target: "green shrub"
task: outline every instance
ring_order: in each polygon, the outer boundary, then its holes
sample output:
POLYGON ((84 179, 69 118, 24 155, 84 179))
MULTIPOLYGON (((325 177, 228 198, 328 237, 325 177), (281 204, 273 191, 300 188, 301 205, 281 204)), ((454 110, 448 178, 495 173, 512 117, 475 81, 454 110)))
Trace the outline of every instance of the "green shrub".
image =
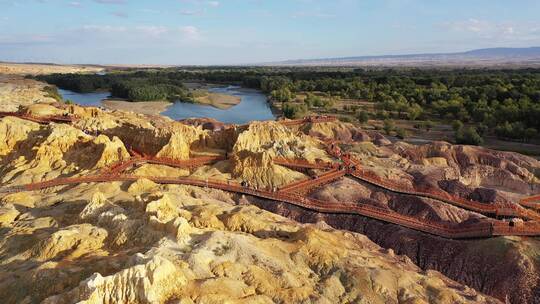
MULTIPOLYGON (((306 104, 308 108, 312 108, 313 107, 329 109, 333 107, 335 102, 332 98, 323 98, 319 96, 310 93, 309 92, 307 96, 304 100, 305 105, 306 104)), ((344 106, 344 110, 347 111, 349 110, 349 106, 344 106)))
POLYGON ((385 120, 383 119, 388 119, 390 116, 388 112, 384 110, 380 111, 377 111, 376 115, 378 119, 385 120))
POLYGON ((396 136, 397 137, 400 139, 405 139, 408 135, 407 131, 405 129, 401 128, 395 128, 396 136))
POLYGON ((455 135, 456 143, 460 144, 475 145, 481 145, 483 142, 483 138, 480 136, 475 128, 471 126, 467 127, 463 126, 461 128, 456 131, 455 135))
POLYGON ((45 97, 50 97, 55 99, 55 100, 60 102, 64 99, 62 97, 55 86, 47 86, 43 87, 42 91, 46 93, 45 97))
POLYGON ((348 116, 343 116, 339 118, 340 121, 345 122, 352 122, 353 120, 348 116))
POLYGON ((291 91, 286 87, 285 87, 271 91, 271 98, 276 101, 281 102, 288 102, 292 100, 293 99, 293 95, 291 91))
POLYGON ((537 130, 534 128, 526 128, 525 124, 521 122, 516 122, 512 123, 507 122, 495 128, 495 133, 499 138, 504 139, 520 140, 524 141, 528 141, 537 135, 537 130))
POLYGON ((282 110, 283 111, 283 115, 287 118, 294 119, 303 117, 307 115, 308 111, 307 106, 304 104, 287 104, 289 103, 285 104, 282 110))
POLYGON ((386 134, 389 135, 395 128, 394 122, 393 121, 389 119, 385 119, 383 122, 383 128, 386 134))
POLYGON ((358 115, 357 113, 356 117, 360 123, 367 123, 369 119, 369 114, 365 111, 361 110, 363 111, 358 112, 358 115))
POLYGON ((421 106, 415 103, 416 104, 414 104, 407 108, 407 115, 410 120, 415 120, 421 117, 423 113, 423 110, 421 106))
POLYGON ((425 128, 428 133, 433 127, 434 129, 435 123, 432 121, 428 120, 428 121, 425 122, 425 128))
POLYGON ((452 127, 454 131, 457 131, 462 128, 464 124, 460 121, 458 120, 454 120, 452 123, 452 127))

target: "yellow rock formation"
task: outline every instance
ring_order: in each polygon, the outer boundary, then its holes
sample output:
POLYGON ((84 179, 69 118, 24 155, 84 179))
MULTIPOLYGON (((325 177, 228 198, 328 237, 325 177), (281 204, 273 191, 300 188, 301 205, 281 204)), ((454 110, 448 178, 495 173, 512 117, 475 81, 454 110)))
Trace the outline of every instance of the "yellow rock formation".
MULTIPOLYGON (((498 303, 492 299, 434 272, 423 272, 408 259, 382 249, 360 234, 332 229, 323 223, 302 224, 243 203, 245 199, 235 194, 198 187, 156 184, 144 177, 132 182, 87 183, 12 194, 0 192, 0 293, 4 303, 327 303, 498 303)), ((96 173, 112 163, 129 158, 126 146, 165 157, 187 159, 195 148, 202 150, 207 143, 214 149, 223 149, 234 140, 229 160, 197 169, 190 176, 244 180, 257 187, 275 187, 306 176, 273 164, 272 159, 277 156, 314 160, 330 159, 317 139, 291 130, 275 122, 255 123, 246 130, 235 130, 237 138, 226 132, 221 133, 228 138, 210 138, 207 131, 169 121, 146 121, 144 116, 126 113, 84 109, 75 106, 67 110, 81 117, 74 125, 60 124, 40 125, 9 117, 0 119, 0 166, 2 187, 49 179, 60 176, 79 176, 96 173)), ((189 170, 146 165, 131 171, 139 175, 189 175, 189 170)))

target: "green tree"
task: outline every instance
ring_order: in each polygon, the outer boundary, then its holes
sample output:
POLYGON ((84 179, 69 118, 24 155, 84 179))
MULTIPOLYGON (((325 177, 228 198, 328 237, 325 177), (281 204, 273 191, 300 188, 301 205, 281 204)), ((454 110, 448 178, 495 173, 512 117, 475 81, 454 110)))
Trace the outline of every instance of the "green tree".
POLYGON ((433 121, 429 120, 425 122, 425 128, 427 132, 431 131, 431 129, 433 129, 435 125, 435 123, 433 121))
POLYGON ((396 136, 400 139, 404 139, 406 138, 408 134, 406 130, 402 128, 395 128, 396 136))
POLYGON ((415 103, 414 104, 409 107, 408 106, 407 112, 408 118, 412 120, 416 120, 417 119, 423 114, 423 110, 421 106, 415 103))
POLYGON ((455 120, 452 122, 452 126, 453 130, 457 132, 459 129, 463 128, 464 124, 459 120, 455 120))
POLYGON ((536 136, 538 132, 537 131, 535 128, 528 128, 525 130, 524 137, 525 141, 529 141, 536 136))
POLYGON ((288 118, 293 119, 304 117, 308 113, 308 109, 306 105, 304 104, 288 104, 288 103, 283 106, 283 115, 288 118))
POLYGON ((456 131, 455 135, 456 143, 460 144, 475 145, 481 145, 483 142, 483 138, 478 134, 476 129, 475 128, 471 126, 467 127, 464 126, 460 128, 460 129, 456 131))
POLYGON ((279 102, 288 102, 292 100, 293 99, 293 95, 291 91, 286 87, 284 87, 279 89, 271 91, 271 98, 279 102))
POLYGON ((386 134, 389 135, 394 130, 395 126, 393 121, 389 119, 385 119, 383 122, 383 128, 386 134))
POLYGON ((307 96, 304 101, 307 106, 311 108, 312 107, 320 107, 322 104, 322 99, 321 97, 311 93, 308 93, 307 96))
POLYGON ((360 110, 356 116, 356 117, 360 123, 367 123, 369 119, 369 115, 366 111, 362 110, 361 112, 360 110))

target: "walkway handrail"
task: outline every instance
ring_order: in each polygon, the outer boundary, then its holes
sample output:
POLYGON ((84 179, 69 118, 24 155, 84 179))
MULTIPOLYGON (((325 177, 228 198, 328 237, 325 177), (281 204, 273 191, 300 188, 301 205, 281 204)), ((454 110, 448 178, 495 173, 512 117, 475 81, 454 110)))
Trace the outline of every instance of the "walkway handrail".
POLYGON ((338 179, 342 177, 346 174, 346 170, 337 168, 339 169, 333 169, 318 176, 312 179, 305 179, 295 182, 291 183, 280 188, 279 190, 283 192, 290 192, 297 191, 301 189, 305 192, 313 188, 328 182, 338 179))
MULTIPOLYGON (((283 187, 278 191, 267 189, 255 189, 244 186, 235 181, 214 179, 199 179, 184 177, 137 176, 121 173, 131 166, 142 163, 162 164, 170 166, 187 168, 196 167, 225 159, 223 156, 206 156, 183 160, 143 155, 130 149, 133 158, 110 165, 107 170, 97 175, 73 177, 65 177, 19 186, 1 188, 0 193, 9 193, 38 190, 63 185, 73 185, 84 183, 122 181, 135 181, 141 178, 146 178, 160 184, 178 184, 219 189, 284 202, 319 212, 343 214, 356 214, 399 225, 412 229, 448 238, 463 238, 486 237, 504 235, 540 235, 540 222, 502 221, 491 220, 487 222, 468 224, 450 224, 418 219, 398 213, 390 209, 369 205, 361 205, 354 203, 332 203, 308 198, 301 193, 342 177, 347 174, 378 187, 397 193, 424 197, 439 200, 463 208, 487 214, 514 216, 519 216, 528 219, 540 220, 540 215, 534 211, 510 204, 503 206, 489 205, 455 196, 435 189, 409 189, 404 185, 380 178, 372 171, 360 169, 360 163, 342 152, 336 144, 331 142, 327 147, 329 153, 340 160, 343 164, 331 163, 312 163, 302 160, 275 159, 274 163, 295 168, 328 169, 330 170, 312 179, 297 181, 283 187)), ((39 117, 17 112, 0 112, 0 116, 13 116, 42 123, 57 122, 72 122, 76 117, 55 115, 39 117)), ((280 121, 285 125, 325 122, 336 120, 331 116, 313 116, 291 121, 280 121)), ((520 200, 522 206, 533 206, 531 201, 540 200, 540 194, 520 200)))
POLYGON ((400 214, 389 209, 368 205, 360 205, 353 203, 344 203, 330 204, 326 202, 309 198, 293 193, 265 190, 258 190, 243 186, 236 182, 216 179, 197 179, 186 177, 173 178, 169 177, 123 175, 96 175, 82 177, 60 178, 26 185, 16 189, 22 191, 37 190, 62 185, 97 182, 124 181, 135 181, 142 178, 148 179, 160 184, 179 184, 212 188, 255 196, 267 199, 286 202, 300 207, 319 212, 345 214, 356 214, 399 225, 412 229, 448 238, 468 238, 487 237, 501 235, 540 235, 540 222, 526 222, 513 224, 509 222, 494 221, 464 225, 452 225, 425 220, 421 221, 415 218, 400 214))

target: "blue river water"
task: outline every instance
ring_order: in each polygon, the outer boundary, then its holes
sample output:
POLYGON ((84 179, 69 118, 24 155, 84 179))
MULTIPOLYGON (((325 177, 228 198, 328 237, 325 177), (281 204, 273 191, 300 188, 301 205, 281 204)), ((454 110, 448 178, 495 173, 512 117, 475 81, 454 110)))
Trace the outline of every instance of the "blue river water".
MULTIPOLYGON (((265 95, 259 91, 241 88, 236 86, 229 86, 225 87, 219 87, 208 89, 212 92, 227 94, 237 96, 241 98, 241 103, 227 109, 220 109, 206 105, 178 102, 174 102, 162 115, 167 116, 175 120, 179 120, 189 118, 199 118, 204 117, 213 118, 222 122, 227 123, 243 124, 253 120, 273 120, 275 117, 265 95)), ((65 100, 69 99, 78 104, 86 106, 101 106, 101 101, 109 96, 109 92, 80 93, 59 89, 59 92, 65 100)))
POLYGON ((58 91, 64 100, 70 100, 77 104, 85 106, 93 106, 97 107, 102 106, 101 101, 109 97, 111 93, 107 92, 80 93, 62 89, 58 89, 58 91))

